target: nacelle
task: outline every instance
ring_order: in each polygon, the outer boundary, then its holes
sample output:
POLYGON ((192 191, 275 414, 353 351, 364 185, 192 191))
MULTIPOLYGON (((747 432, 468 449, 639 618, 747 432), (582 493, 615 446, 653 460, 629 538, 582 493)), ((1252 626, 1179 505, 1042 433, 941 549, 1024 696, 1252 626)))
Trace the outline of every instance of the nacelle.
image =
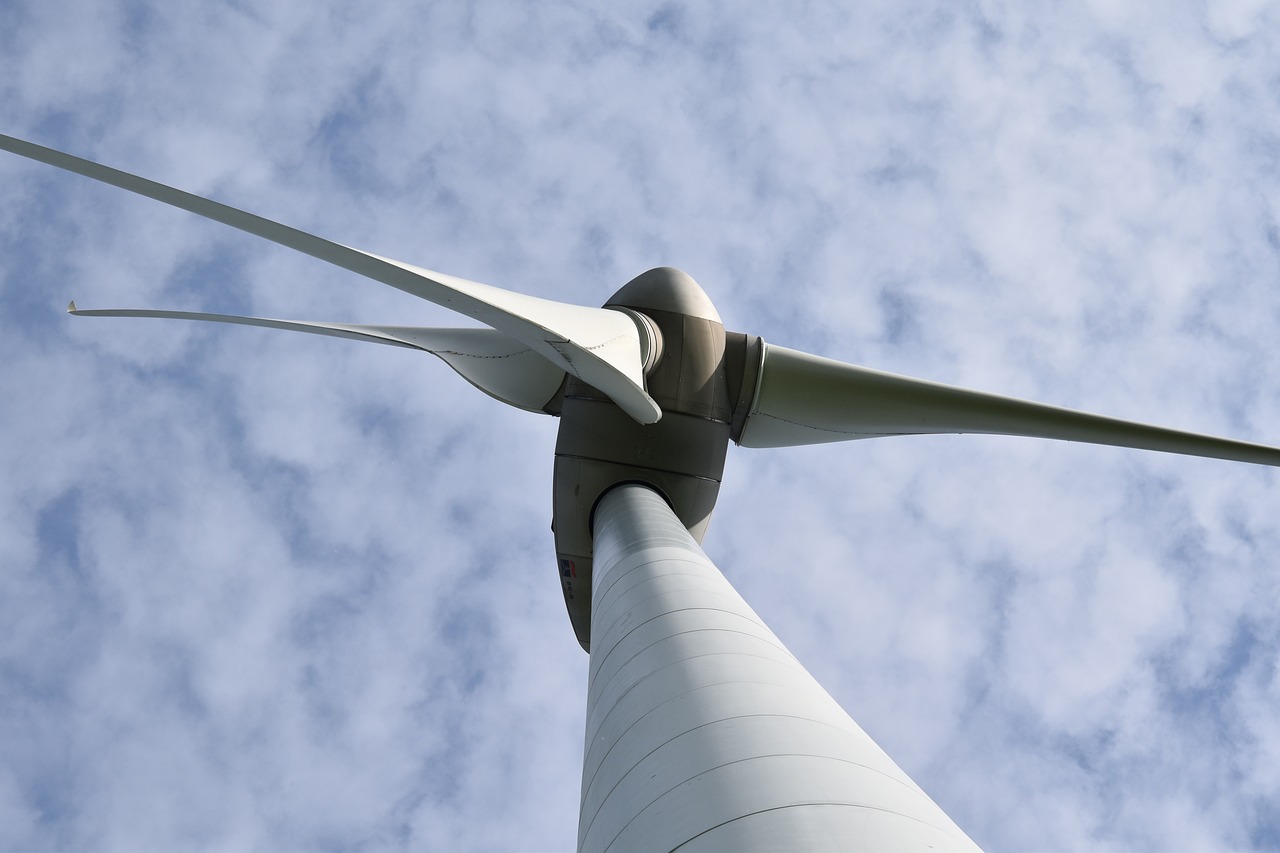
POLYGON ((734 411, 743 411, 753 392, 760 356, 760 339, 734 334, 728 335, 711 301, 691 277, 676 268, 653 269, 628 282, 604 307, 629 309, 648 319, 661 335, 661 355, 647 368, 646 389, 664 412, 657 424, 640 425, 592 386, 571 377, 565 388, 556 451, 553 493, 553 525, 560 577, 570 619, 580 644, 589 651, 592 553, 591 516, 597 502, 612 486, 629 482, 645 483, 661 494, 697 541, 705 534, 718 494, 729 440, 734 437, 734 411))

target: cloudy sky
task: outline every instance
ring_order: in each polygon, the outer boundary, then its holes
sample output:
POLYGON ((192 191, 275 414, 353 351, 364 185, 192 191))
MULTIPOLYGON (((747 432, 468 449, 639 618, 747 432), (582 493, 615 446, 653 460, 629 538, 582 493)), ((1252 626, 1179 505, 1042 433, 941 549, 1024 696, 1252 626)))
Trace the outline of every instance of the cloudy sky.
MULTIPOLYGON (((102 161, 391 257, 537 295, 595 305, 647 267, 678 265, 702 283, 731 329, 871 367, 1184 428, 1280 444, 1280 16, 1264 2, 1082 3, 617 3, 299 3, 10 0, 0 6, 0 131, 102 161)), ((68 318, 63 307, 159 307, 317 320, 426 325, 460 324, 443 309, 215 224, 4 153, 0 178, 0 849, 263 849, 570 850, 575 842, 587 663, 563 612, 549 527, 554 419, 503 408, 422 353, 288 333, 161 321, 68 318)), ((1280 475, 1255 466, 1019 439, 930 436, 776 451, 732 449, 707 552, 835 697, 977 842, 992 850, 1280 849, 1280 475)))

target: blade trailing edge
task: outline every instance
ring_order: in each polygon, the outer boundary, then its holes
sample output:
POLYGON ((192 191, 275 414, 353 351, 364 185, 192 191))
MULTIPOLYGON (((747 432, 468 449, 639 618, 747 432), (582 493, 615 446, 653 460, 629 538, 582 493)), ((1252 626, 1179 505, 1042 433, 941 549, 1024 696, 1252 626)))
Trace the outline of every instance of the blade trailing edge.
POLYGON ((1275 466, 1280 466, 1280 448, 1155 426, 923 380, 849 364, 766 343, 753 401, 738 444, 758 448, 815 444, 890 435, 969 433, 1035 437, 1158 451, 1275 466))

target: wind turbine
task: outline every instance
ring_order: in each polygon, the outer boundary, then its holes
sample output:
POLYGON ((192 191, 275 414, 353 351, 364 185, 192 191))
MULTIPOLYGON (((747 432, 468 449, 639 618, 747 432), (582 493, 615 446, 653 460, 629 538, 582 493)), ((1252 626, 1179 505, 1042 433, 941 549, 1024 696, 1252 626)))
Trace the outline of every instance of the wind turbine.
POLYGON ((507 404, 560 417, 553 496, 558 574, 573 630, 591 658, 578 846, 580 850, 837 849, 973 849, 973 843, 834 702, 741 599, 699 547, 714 508, 729 442, 762 449, 904 434, 985 433, 1071 440, 1280 466, 1280 449, 1114 419, 885 373, 765 343, 755 335, 727 332, 711 300, 689 276, 670 268, 651 269, 625 285, 600 308, 567 305, 480 284, 363 252, 171 187, 21 140, 0 136, 5 150, 135 192, 290 247, 467 315, 490 328, 447 329, 306 322, 185 312, 130 309, 69 310, 80 316, 156 317, 244 324, 349 338, 432 352, 478 388, 507 404))

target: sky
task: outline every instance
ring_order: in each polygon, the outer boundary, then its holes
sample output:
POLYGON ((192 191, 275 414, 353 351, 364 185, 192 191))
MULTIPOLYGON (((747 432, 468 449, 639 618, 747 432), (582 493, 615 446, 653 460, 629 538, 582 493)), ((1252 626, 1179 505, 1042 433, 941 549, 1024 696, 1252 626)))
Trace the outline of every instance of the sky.
MULTIPOLYGON (((299 3, 10 0, 0 6, 0 132, 79 154, 392 258, 540 296, 595 306, 646 268, 677 265, 703 285, 731 331, 870 367, 1142 421, 1280 444, 1280 12, 1265 2, 897 3, 299 3)), ((0 191, 0 848, 32 850, 568 850, 576 836, 587 663, 564 614, 549 527, 555 419, 502 407, 423 353, 284 332, 175 322, 68 318, 64 306, 169 308, 336 322, 469 326, 440 307, 182 212, 3 153, 0 191)), ((841 704, 977 843, 990 850, 1280 850, 1280 473, 1258 466, 1017 438, 948 436, 872 440, 787 450, 731 449, 719 504, 704 546, 739 590, 841 704)))

